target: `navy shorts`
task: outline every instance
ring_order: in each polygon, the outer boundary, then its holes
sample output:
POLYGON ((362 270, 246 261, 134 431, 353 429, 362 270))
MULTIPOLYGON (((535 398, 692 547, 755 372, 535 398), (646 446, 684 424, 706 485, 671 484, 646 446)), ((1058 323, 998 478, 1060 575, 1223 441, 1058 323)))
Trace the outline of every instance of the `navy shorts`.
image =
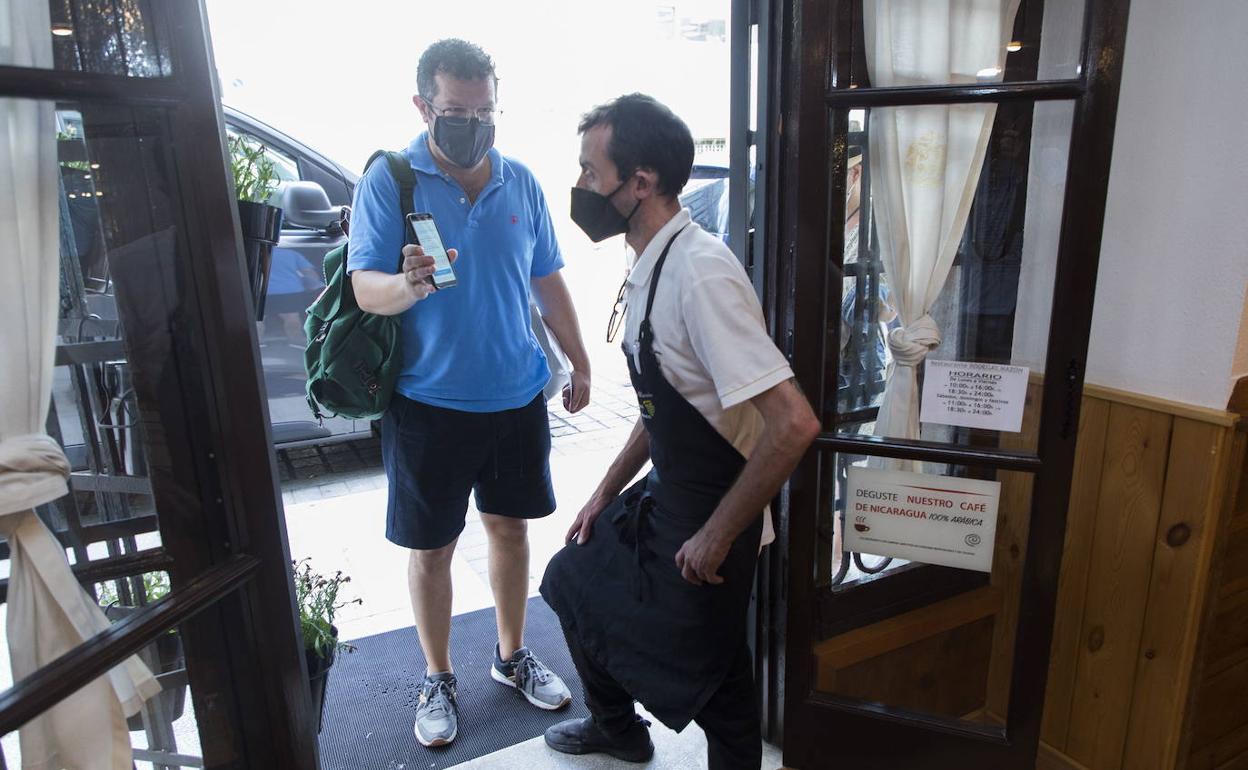
POLYGON ((478 511, 523 519, 545 517, 556 509, 549 464, 551 437, 546 403, 541 392, 526 407, 498 412, 478 413, 441 408, 414 401, 396 392, 381 420, 381 446, 389 488, 386 536, 393 543, 411 549, 427 550, 445 547, 458 537, 465 525, 469 491, 475 494, 478 511))

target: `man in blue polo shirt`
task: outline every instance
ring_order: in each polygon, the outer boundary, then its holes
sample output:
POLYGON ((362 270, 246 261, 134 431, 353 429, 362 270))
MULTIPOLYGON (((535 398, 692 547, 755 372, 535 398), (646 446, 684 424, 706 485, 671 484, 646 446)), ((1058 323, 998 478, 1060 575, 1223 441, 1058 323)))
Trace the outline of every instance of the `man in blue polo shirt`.
POLYGON ((407 246, 396 184, 385 163, 373 163, 355 190, 348 264, 359 305, 369 312, 401 316, 402 369, 390 408, 382 418, 382 449, 389 485, 386 538, 410 550, 409 584, 417 629, 429 669, 420 691, 414 733, 426 747, 450 744, 459 731, 456 683, 449 655, 452 553, 465 522, 469 491, 473 492, 489 538, 490 580, 496 602, 498 637, 491 677, 517 690, 534 706, 553 711, 571 702, 566 685, 524 646, 523 634, 529 575, 526 519, 548 516, 556 508, 549 468, 550 434, 543 389, 551 373, 529 323, 531 294, 575 370, 564 393, 565 406, 574 413, 589 403, 590 368, 568 291, 559 271, 563 264, 542 190, 526 167, 493 149, 497 80, 491 59, 475 44, 453 39, 437 42, 420 57, 414 103, 428 129, 404 151, 415 172, 414 211, 432 213, 443 240, 453 254, 457 286, 437 291, 428 281, 434 262, 416 246, 407 246))

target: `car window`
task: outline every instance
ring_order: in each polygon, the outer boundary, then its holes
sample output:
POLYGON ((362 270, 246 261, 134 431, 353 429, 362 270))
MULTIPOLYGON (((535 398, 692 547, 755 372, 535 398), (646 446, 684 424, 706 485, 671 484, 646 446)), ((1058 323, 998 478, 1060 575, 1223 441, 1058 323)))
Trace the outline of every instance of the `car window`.
POLYGON ((227 124, 227 137, 231 139, 241 136, 247 140, 263 146, 267 155, 272 159, 275 164, 279 178, 283 183, 301 180, 298 165, 294 158, 252 133, 240 130, 227 124))

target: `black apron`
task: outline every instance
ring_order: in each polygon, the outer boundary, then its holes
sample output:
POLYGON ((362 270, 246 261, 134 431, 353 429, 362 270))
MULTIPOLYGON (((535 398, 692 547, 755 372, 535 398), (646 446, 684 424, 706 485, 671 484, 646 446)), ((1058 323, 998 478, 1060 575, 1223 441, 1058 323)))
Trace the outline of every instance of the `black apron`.
POLYGON ((736 539, 718 573, 724 584, 696 586, 684 580, 675 564, 675 554, 708 520, 745 465, 745 458, 705 420, 663 377, 654 350, 650 314, 662 268, 679 231, 668 242, 656 264, 638 340, 640 369, 627 351, 630 373, 648 435, 653 471, 604 508, 586 545, 568 545, 553 558, 544 575, 541 592, 569 632, 575 635, 588 655, 666 726, 680 731, 695 717, 718 688, 746 642, 748 607, 762 533, 761 516, 736 539))

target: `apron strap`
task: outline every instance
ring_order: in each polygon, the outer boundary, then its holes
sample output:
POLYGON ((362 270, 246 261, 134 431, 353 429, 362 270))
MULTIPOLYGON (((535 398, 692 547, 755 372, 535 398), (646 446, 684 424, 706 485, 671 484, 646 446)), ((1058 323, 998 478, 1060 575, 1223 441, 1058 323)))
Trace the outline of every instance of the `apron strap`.
POLYGON ((652 338, 650 319, 651 312, 655 297, 657 287, 662 270, 669 252, 676 239, 688 225, 686 224, 679 229, 668 241, 660 255, 655 266, 651 280, 645 312, 640 326, 639 341, 646 341, 652 338))

